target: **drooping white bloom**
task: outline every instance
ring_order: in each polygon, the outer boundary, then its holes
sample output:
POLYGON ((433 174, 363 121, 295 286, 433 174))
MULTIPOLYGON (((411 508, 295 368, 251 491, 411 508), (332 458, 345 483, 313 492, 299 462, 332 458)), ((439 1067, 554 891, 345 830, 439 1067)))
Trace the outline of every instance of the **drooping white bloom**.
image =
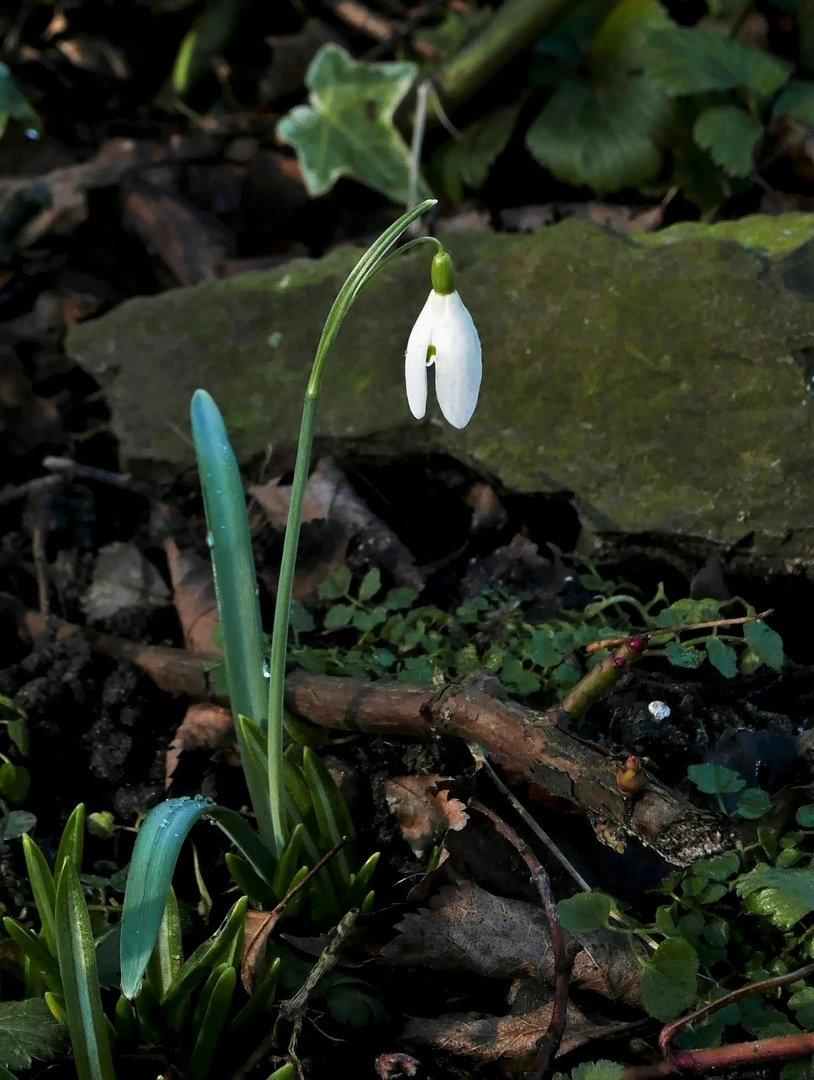
POLYGON ((482 376, 482 352, 479 337, 472 318, 453 285, 451 258, 444 252, 438 252, 433 261, 432 274, 433 288, 412 330, 407 344, 405 370, 408 404, 414 416, 420 420, 426 412, 428 368, 434 364, 436 394, 442 414, 449 423, 459 429, 465 427, 473 415, 477 402, 482 376))

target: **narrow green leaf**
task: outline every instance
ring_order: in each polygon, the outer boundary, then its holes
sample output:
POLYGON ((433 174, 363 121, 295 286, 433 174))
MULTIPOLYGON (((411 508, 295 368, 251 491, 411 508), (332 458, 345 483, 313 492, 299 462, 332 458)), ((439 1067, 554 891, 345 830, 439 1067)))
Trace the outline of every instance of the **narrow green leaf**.
POLYGON ((159 930, 158 938, 147 966, 145 975, 146 983, 157 999, 161 999, 169 988, 182 963, 182 946, 179 908, 174 892, 170 887, 159 930))
POLYGON ((54 868, 54 885, 58 889, 60 875, 66 863, 70 862, 78 876, 82 871, 82 863, 85 827, 85 808, 83 804, 79 804, 70 815, 64 827, 58 848, 54 868))
MULTIPOLYGON (((306 747, 303 751, 303 769, 308 784, 313 806, 321 834, 332 845, 338 843, 344 836, 351 840, 355 834, 344 797, 319 756, 306 747)), ((342 881, 348 884, 350 876, 350 867, 346 851, 342 847, 334 858, 342 881)))
POLYGON ((30 885, 42 926, 42 934, 48 948, 55 952, 54 920, 54 909, 56 892, 52 873, 40 849, 28 835, 24 833, 22 843, 30 885))
POLYGON ((291 883, 298 869, 298 861, 304 833, 304 825, 300 823, 293 828, 288 842, 281 856, 277 866, 273 882, 273 892, 278 901, 283 899, 291 887, 291 883))
POLYGON ((182 797, 164 802, 153 809, 144 821, 135 844, 126 887, 121 926, 121 952, 122 992, 131 1000, 138 992, 140 983, 157 939, 177 859, 184 841, 194 824, 215 807, 210 799, 182 797))
POLYGON ((228 1032, 230 1039, 241 1036, 259 1015, 265 1012, 273 996, 280 973, 281 957, 275 957, 260 985, 232 1022, 228 1032))
POLYGON ((106 1022, 101 1001, 91 923, 81 884, 72 859, 66 856, 62 866, 57 887, 55 914, 56 941, 70 1035, 78 1080, 114 1080, 114 1075, 106 1022))
POLYGON ((237 975, 235 968, 230 966, 222 972, 211 994, 206 1010, 198 1030, 198 1037, 187 1071, 188 1080, 204 1080, 209 1073, 221 1034, 227 1022, 235 988, 237 975))
POLYGON ((34 933, 17 923, 9 917, 3 917, 3 925, 8 935, 19 947, 31 964, 34 969, 42 978, 50 989, 55 992, 61 993, 62 987, 58 963, 46 946, 34 933))
POLYGON ((246 860, 231 852, 226 854, 225 859, 230 875, 241 892, 247 896, 251 904, 264 910, 270 909, 275 903, 275 896, 271 888, 253 869, 246 860))
POLYGON ((223 961, 238 934, 243 932, 248 898, 242 897, 231 909, 222 926, 212 938, 198 947, 178 971, 162 1002, 162 1007, 170 1013, 184 1001, 199 982, 206 978, 214 966, 223 961))

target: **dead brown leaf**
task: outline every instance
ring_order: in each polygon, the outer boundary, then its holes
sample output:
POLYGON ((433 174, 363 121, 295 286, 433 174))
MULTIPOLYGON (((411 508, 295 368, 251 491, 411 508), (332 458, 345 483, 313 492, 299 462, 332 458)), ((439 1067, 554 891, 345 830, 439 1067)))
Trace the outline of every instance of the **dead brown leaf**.
MULTIPOLYGON (((428 907, 406 916, 396 927, 400 934, 381 949, 382 960, 394 965, 425 966, 435 970, 462 970, 486 977, 503 979, 538 975, 546 982, 553 984, 555 975, 548 920, 542 907, 528 902, 495 896, 471 881, 463 881, 459 885, 443 887, 430 901, 428 907)), ((632 957, 626 940, 607 931, 579 937, 571 979, 572 986, 589 989, 612 999, 638 1003, 642 970, 632 957)))
POLYGON ((282 911, 264 912, 248 909, 246 913, 243 955, 240 970, 242 984, 249 995, 253 993, 264 973, 264 961, 268 939, 278 921, 282 911))
MULTIPOLYGON (((336 529, 331 534, 333 546, 295 586, 295 598, 303 599, 312 594, 322 579, 344 561, 348 543, 353 539, 364 552, 366 562, 388 569, 398 583, 420 590, 424 587, 425 577, 407 548, 388 526, 371 511, 333 461, 328 457, 320 459, 308 480, 303 507, 303 523, 325 522, 336 529)), ((285 528, 291 491, 290 486, 280 484, 278 477, 264 484, 250 487, 249 491, 261 506, 273 527, 281 532, 285 528)))
POLYGON ((124 197, 123 223, 140 238, 149 252, 156 254, 170 270, 180 285, 191 285, 222 276, 224 261, 234 242, 227 229, 182 196, 174 187, 156 184, 135 175, 127 185, 124 197))
MULTIPOLYGON (((436 1018, 412 1018, 405 1027, 403 1037, 412 1042, 425 1045, 485 1062, 501 1059, 512 1059, 522 1066, 548 1031, 553 1009, 552 1003, 543 1003, 529 1011, 516 1011, 526 1007, 516 1004, 506 1016, 496 1016, 473 1013, 449 1014, 436 1018)), ((628 1024, 592 1023, 575 1005, 568 1003, 566 1029, 558 1054, 565 1054, 591 1041, 627 1029, 628 1024)))
POLYGON ((451 795, 449 789, 453 779, 434 774, 424 775, 410 775, 385 779, 385 795, 388 807, 395 817, 404 838, 416 855, 420 857, 426 856, 434 846, 440 843, 447 831, 463 829, 469 818, 463 802, 451 795))
POLYGON ((217 604, 213 577, 210 562, 193 551, 181 551, 171 537, 166 537, 163 543, 168 562, 174 601, 183 633, 185 646, 188 650, 219 655, 221 650, 213 644, 212 636, 218 621, 217 604))
POLYGON ((182 753, 188 750, 218 750, 230 745, 234 739, 234 726, 230 710, 215 704, 198 702, 190 704, 184 718, 168 748, 165 767, 165 789, 170 784, 182 753))

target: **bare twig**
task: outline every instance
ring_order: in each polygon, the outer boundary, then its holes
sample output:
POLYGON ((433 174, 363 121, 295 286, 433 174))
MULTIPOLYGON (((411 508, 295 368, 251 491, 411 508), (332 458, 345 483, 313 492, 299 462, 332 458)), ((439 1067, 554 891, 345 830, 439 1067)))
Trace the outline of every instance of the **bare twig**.
POLYGON ((567 693, 560 703, 560 707, 573 719, 579 719, 601 698, 605 696, 626 671, 631 663, 640 658, 645 644, 641 635, 624 638, 615 652, 600 661, 567 693))
POLYGON ((566 1024, 569 980, 574 957, 568 954, 547 873, 526 843, 493 810, 478 802, 473 802, 472 807, 489 818, 497 830, 517 851, 528 867, 532 881, 538 890, 548 923, 553 953, 555 979, 553 1008, 547 1031, 538 1043, 533 1063, 524 1075, 531 1080, 543 1080, 548 1074, 562 1039, 566 1024))
POLYGON ((32 552, 34 563, 37 586, 38 600, 38 606, 40 614, 47 619, 50 614, 48 579, 48 569, 45 551, 43 529, 38 525, 32 529, 32 552))
MULTIPOLYGON (((744 624, 766 618, 772 614, 774 609, 769 609, 757 614, 734 618, 715 620, 691 624, 656 629, 651 631, 643 631, 638 635, 648 642, 654 638, 683 632, 725 627, 744 624)), ((629 638, 623 637, 619 638, 607 639, 589 644, 586 648, 586 653, 591 654, 604 648, 613 648, 624 644, 629 638)))
POLYGON ((782 986, 806 979, 814 973, 814 964, 809 964, 797 970, 754 983, 748 983, 699 1009, 668 1024, 663 1028, 659 1038, 659 1046, 668 1063, 675 1065, 677 1059, 671 1044, 676 1035, 685 1028, 702 1021, 712 1014, 729 1005, 750 997, 770 992, 782 986))
POLYGON ((126 490, 147 497, 154 495, 154 488, 148 483, 136 479, 129 474, 120 474, 99 468, 78 463, 68 458, 52 456, 46 456, 43 460, 43 466, 50 471, 79 478, 93 481, 126 490))
POLYGON ((396 23, 379 15, 367 8, 356 0, 322 0, 324 6, 328 8, 337 18, 353 29, 377 41, 389 41, 398 30, 402 29, 396 23))
POLYGON ((775 1037, 744 1043, 740 1043, 703 1050, 683 1051, 675 1054, 673 1062, 665 1061, 653 1065, 637 1066, 626 1069, 621 1080, 654 1080, 680 1072, 703 1073, 731 1068, 763 1064, 774 1061, 783 1061, 814 1054, 814 1031, 799 1034, 775 1037))

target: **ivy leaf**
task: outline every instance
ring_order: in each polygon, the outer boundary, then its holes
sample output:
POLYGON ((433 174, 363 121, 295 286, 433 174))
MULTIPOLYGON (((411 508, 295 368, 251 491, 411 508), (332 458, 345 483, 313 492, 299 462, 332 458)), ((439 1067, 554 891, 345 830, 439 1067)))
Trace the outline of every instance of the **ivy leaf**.
POLYGON ((696 28, 675 28, 654 30, 649 39, 651 51, 647 61, 647 72, 670 94, 676 96, 743 88, 764 99, 772 97, 787 81, 792 69, 791 65, 758 48, 740 43, 720 32, 696 28))
POLYGON ((700 147, 709 151, 712 160, 731 176, 746 177, 752 173, 754 149, 763 132, 763 125, 756 118, 734 104, 708 108, 700 114, 693 128, 693 138, 700 147))
POLYGON ((794 924, 814 910, 814 869, 805 869, 772 867, 762 864, 735 881, 735 889, 741 897, 748 900, 747 908, 756 914, 769 916, 778 928, 789 930, 794 924))
POLYGON ((695 949, 686 941, 673 937, 661 943, 648 963, 644 965, 642 984, 642 1004, 650 1015, 663 1022, 670 1022, 691 1005, 696 995, 698 959, 695 949))
POLYGON ((278 124, 277 131, 281 139, 295 148, 309 194, 315 197, 329 191, 341 176, 358 180, 395 201, 407 201, 409 184, 410 150, 393 124, 394 112, 413 84, 418 72, 417 66, 409 62, 366 63, 354 60, 347 51, 335 44, 326 44, 318 52, 307 71, 305 81, 310 92, 309 104, 295 107, 278 124))
POLYGON ((557 911, 562 927, 569 932, 576 935, 590 933, 607 926, 614 902, 611 897, 601 892, 593 891, 580 893, 557 903, 557 911))
POLYGON ((661 166, 662 154, 655 141, 667 118, 669 111, 665 96, 645 77, 639 75, 595 86, 583 80, 568 79, 560 83, 541 112, 528 128, 525 145, 533 157, 559 179, 577 186, 586 185, 601 193, 615 191, 644 182, 657 174, 661 166))
POLYGON ((782 639, 778 633, 770 628, 761 620, 744 624, 744 636, 747 643, 752 650, 764 664, 776 670, 781 670, 785 661, 782 639))
POLYGON ((711 637, 706 640, 705 645, 708 658, 714 667, 726 678, 734 678, 737 674, 737 656, 733 648, 716 637, 711 637))
POLYGON ((705 794, 718 795, 731 794, 741 791, 747 783, 737 772, 717 763, 706 762, 689 766, 688 771, 688 778, 705 794))
POLYGON ((29 1069, 34 1058, 45 1061, 49 1060, 65 1046, 67 1033, 52 1015, 44 999, 36 998, 22 1001, 0 1002, 0 1064, 11 1069, 29 1069))

